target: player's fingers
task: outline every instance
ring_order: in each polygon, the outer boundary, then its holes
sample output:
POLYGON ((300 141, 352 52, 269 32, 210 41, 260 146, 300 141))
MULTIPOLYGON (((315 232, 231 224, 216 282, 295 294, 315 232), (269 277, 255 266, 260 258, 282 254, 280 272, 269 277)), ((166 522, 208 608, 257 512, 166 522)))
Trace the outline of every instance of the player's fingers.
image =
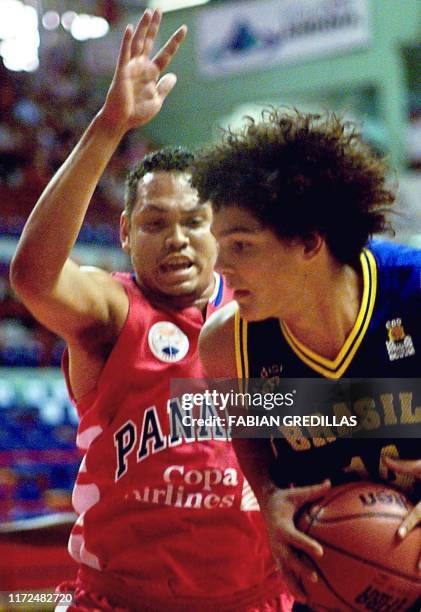
POLYGON ((155 64, 161 72, 168 66, 187 34, 187 27, 188 26, 184 25, 177 29, 164 46, 154 57, 153 60, 155 64))
POLYGON ((131 56, 140 55, 143 53, 144 46, 145 40, 150 24, 152 20, 152 12, 148 9, 146 9, 138 23, 136 29, 134 33, 133 39, 131 47, 131 56))
POLYGON ((133 36, 133 26, 130 24, 126 26, 126 27, 122 41, 120 47, 119 54, 117 62, 117 69, 128 63, 130 59, 131 55, 131 44, 133 36))
POLYGON ((398 535, 400 539, 405 538, 409 532, 419 524, 421 520, 421 501, 417 506, 410 511, 400 525, 398 531, 398 535))
POLYGON ((149 56, 153 48, 158 31, 162 16, 160 11, 157 9, 155 9, 150 23, 147 31, 144 43, 143 52, 144 56, 149 56))
POLYGON ((172 73, 168 73, 161 78, 158 82, 157 86, 157 90, 160 97, 164 100, 166 97, 174 87, 177 81, 176 75, 172 73))
POLYGON ((331 487, 331 484, 329 480, 325 480, 325 481, 319 484, 309 486, 292 488, 288 490, 287 495, 288 499, 295 503, 296 507, 300 507, 305 504, 309 502, 313 501, 323 496, 328 492, 331 487))
POLYGON ((303 580, 305 578, 310 581, 314 583, 318 582, 318 574, 317 567, 315 563, 311 558, 306 555, 296 552, 296 558, 299 560, 301 569, 300 574, 303 580))
POLYGON ((384 457, 383 462, 386 466, 396 472, 403 473, 408 473, 413 475, 421 479, 421 460, 407 460, 395 459, 388 457, 384 457))
POLYGON ((288 562, 289 567, 293 571, 295 576, 299 577, 300 582, 307 580, 313 582, 318 582, 318 575, 316 570, 309 558, 302 555, 299 556, 295 553, 291 553, 288 562))
MULTIPOLYGON (((305 553, 311 557, 319 558, 323 556, 323 548, 318 542, 295 528, 294 526, 290 527, 284 525, 282 532, 282 541, 285 542, 296 549, 305 553)), ((276 531, 275 533, 275 543, 276 541, 276 531)))

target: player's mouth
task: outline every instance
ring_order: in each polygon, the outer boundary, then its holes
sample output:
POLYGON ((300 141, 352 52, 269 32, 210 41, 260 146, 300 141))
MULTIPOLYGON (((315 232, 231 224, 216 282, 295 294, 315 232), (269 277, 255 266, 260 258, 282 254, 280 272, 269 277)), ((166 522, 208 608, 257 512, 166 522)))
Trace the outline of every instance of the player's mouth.
POLYGON ((194 264, 188 257, 182 256, 173 256, 175 257, 168 258, 162 263, 159 266, 159 272, 167 277, 172 278, 175 280, 182 280, 185 278, 189 278, 193 272, 195 268, 194 264))

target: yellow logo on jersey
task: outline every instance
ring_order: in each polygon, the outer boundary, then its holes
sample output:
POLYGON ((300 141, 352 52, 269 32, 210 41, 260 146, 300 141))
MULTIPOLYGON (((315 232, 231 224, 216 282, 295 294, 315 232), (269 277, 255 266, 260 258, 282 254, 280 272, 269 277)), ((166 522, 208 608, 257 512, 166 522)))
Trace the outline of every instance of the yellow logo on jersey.
POLYGON ((386 322, 386 327, 389 339, 386 341, 386 345, 389 357, 391 361, 414 355, 415 353, 412 337, 406 334, 400 318, 397 318, 386 322))

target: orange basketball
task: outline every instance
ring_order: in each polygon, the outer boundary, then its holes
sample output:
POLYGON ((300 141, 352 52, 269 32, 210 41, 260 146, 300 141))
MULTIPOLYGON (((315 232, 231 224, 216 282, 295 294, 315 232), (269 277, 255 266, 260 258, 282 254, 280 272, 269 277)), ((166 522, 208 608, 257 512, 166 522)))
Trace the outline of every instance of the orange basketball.
POLYGON ((361 482, 334 487, 322 501, 307 507, 297 520, 299 529, 320 542, 324 550, 324 556, 316 561, 311 559, 320 578, 316 584, 306 580, 303 585, 309 597, 308 604, 312 610, 394 612, 407 610, 421 595, 421 573, 417 568, 421 550, 421 528, 417 527, 401 541, 396 534, 398 527, 412 505, 401 492, 384 485, 361 482))

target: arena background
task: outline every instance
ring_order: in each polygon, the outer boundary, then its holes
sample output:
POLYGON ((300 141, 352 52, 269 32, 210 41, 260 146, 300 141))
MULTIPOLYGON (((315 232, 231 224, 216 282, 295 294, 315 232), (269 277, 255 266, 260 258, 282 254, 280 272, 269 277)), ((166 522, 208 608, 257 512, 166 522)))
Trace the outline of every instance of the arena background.
MULTIPOLYGON (((72 149, 101 102, 109 82, 125 23, 136 21, 146 3, 129 0, 0 0, 0 461, 0 591, 46 590, 62 579, 73 577, 75 569, 66 553, 66 538, 72 521, 71 490, 80 459, 75 449, 76 415, 69 402, 59 368, 63 342, 36 323, 12 293, 8 280, 8 266, 25 220, 47 182, 72 149)), ((144 129, 129 134, 112 160, 96 192, 73 256, 79 261, 111 269, 126 269, 128 264, 118 246, 118 218, 122 209, 125 170, 147 151, 167 144, 200 145, 217 135, 218 126, 237 125, 245 113, 255 116, 267 104, 286 104, 310 110, 325 108, 337 110, 362 123, 366 138, 379 153, 388 153, 396 169, 400 186, 395 240, 421 246, 421 104, 420 47, 421 5, 417 0, 310 0, 251 0, 247 1, 215 0, 177 9, 189 0, 168 0, 157 5, 172 10, 165 14, 161 31, 161 41, 183 22, 189 26, 189 35, 172 68, 178 75, 178 84, 158 118, 144 129), (289 38, 274 39, 273 11, 278 8, 289 24, 289 38), (219 19, 228 29, 212 39, 219 19), (350 30, 344 29, 342 18, 352 15, 350 30)), ((280 18, 278 29, 287 32, 280 18)), ((0 609, 9 609, 5 602, 0 609)))

